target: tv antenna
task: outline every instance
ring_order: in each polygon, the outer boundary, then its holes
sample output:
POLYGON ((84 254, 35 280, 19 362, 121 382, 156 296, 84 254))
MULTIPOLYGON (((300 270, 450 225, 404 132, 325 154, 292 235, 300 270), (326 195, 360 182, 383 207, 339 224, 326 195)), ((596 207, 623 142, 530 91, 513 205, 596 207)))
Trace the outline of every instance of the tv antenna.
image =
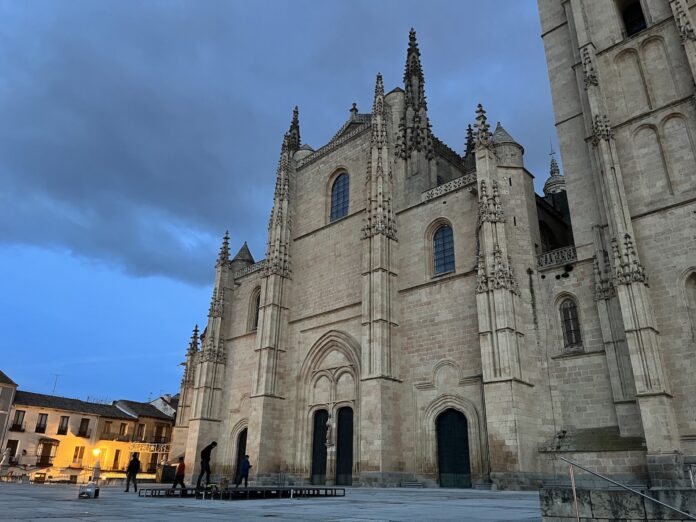
POLYGON ((58 379, 61 374, 53 373, 49 374, 53 376, 54 376, 54 380, 52 392, 52 395, 55 395, 55 391, 57 386, 58 379))

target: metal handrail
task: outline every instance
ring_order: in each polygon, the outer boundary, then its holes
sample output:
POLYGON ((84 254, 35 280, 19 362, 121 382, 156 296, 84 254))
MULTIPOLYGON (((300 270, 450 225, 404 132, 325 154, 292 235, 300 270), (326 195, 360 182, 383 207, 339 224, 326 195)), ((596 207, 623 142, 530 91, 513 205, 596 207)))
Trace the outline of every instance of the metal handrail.
POLYGON ((674 507, 669 505, 629 487, 591 470, 575 462, 569 460, 563 457, 558 457, 562 460, 569 464, 570 464, 570 475, 576 513, 576 517, 579 521, 579 515, 576 492, 574 476, 572 467, 575 466, 591 474, 642 497, 646 498, 687 518, 692 520, 696 520, 696 516, 682 511, 674 507))

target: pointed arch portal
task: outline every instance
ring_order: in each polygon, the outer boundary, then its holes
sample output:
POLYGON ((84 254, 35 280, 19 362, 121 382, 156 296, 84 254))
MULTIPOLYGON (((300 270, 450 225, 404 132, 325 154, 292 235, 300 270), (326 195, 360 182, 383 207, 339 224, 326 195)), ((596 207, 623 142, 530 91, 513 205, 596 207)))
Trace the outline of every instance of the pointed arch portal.
POLYGON ((336 450, 336 485, 352 485, 353 451, 353 409, 349 407, 341 407, 338 412, 338 416, 336 450))
POLYGON ((440 487, 457 488, 471 488, 471 470, 469 453, 468 424, 464 414, 450 407, 439 414, 436 420, 438 464, 440 487))
POLYGON ((311 483, 315 485, 324 485, 326 481, 327 448, 326 443, 327 432, 328 410, 321 409, 315 412, 314 417, 311 472, 311 483))
POLYGON ((248 431, 245 427, 239 434, 237 438, 237 449, 235 469, 235 478, 239 472, 241 462, 246 452, 247 435, 248 431))

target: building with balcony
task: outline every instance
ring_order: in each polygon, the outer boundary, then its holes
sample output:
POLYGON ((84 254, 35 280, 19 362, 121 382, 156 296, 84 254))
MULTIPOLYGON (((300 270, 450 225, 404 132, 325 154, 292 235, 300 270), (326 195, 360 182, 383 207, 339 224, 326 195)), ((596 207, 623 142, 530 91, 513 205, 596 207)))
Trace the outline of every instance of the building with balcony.
POLYGON ((4 442, 4 434, 6 433, 8 422, 10 418, 10 412, 17 386, 15 382, 0 370, 0 447, 5 447, 4 442))
POLYGON ((142 463, 142 479, 154 479, 157 466, 168 458, 170 436, 173 419, 150 404, 131 401, 117 401, 111 404, 103 404, 67 398, 22 391, 17 391, 8 414, 9 421, 3 441, 3 451, 9 448, 11 456, 11 473, 17 475, 28 475, 34 482, 53 481, 80 483, 88 481, 92 476, 95 465, 99 462, 102 479, 124 478, 127 465, 133 453, 137 453, 142 463))

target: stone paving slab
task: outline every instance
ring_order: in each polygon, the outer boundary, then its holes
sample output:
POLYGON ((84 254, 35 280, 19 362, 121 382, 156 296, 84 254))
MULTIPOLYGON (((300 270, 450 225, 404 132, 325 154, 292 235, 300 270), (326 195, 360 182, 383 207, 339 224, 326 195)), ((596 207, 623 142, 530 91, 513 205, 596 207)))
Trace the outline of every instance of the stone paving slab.
POLYGON ((24 485, 0 483, 0 520, 74 521, 173 520, 222 520, 257 521, 273 519, 288 521, 370 522, 387 521, 541 521, 539 495, 535 492, 504 492, 444 489, 346 488, 346 496, 335 498, 241 500, 237 501, 199 500, 192 498, 143 498, 132 492, 127 494, 119 487, 101 487, 99 499, 77 499, 78 487, 67 485, 24 485))

